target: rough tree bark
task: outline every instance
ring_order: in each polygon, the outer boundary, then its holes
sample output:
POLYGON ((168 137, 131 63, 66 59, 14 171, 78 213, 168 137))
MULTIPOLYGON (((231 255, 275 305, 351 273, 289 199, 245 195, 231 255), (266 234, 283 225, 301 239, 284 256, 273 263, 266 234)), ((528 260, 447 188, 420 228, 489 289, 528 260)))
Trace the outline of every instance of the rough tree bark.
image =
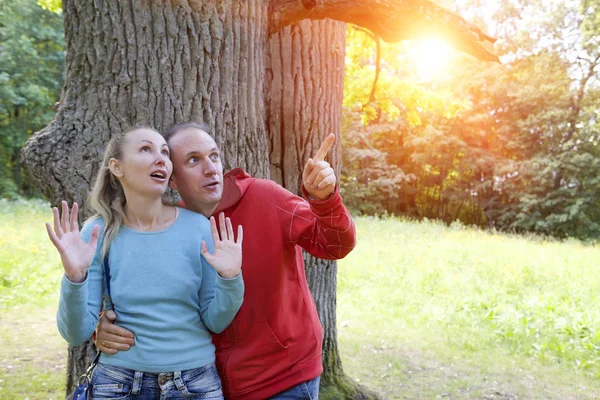
MULTIPOLYGON (((319 0, 271 0, 160 0, 63 0, 63 10, 67 51, 66 82, 56 116, 52 123, 29 140, 22 153, 27 173, 55 206, 61 199, 85 205, 85 200, 103 153, 105 144, 113 134, 133 125, 148 125, 159 130, 184 120, 202 120, 210 126, 222 151, 226 170, 239 165, 255 176, 268 178, 270 174, 292 191, 298 192, 301 167, 328 132, 340 133, 341 104, 343 81, 344 28, 342 24, 327 22, 294 24, 305 18, 320 19, 331 18, 360 24, 389 40, 397 40, 428 31, 451 32, 458 47, 482 59, 494 59, 475 42, 488 37, 468 26, 463 20, 424 0, 319 0), (396 29, 403 24, 411 29, 396 29), (268 34, 276 35, 268 42, 268 34)), ((307 258, 308 276, 325 330, 323 386, 348 386, 340 391, 343 397, 363 397, 343 374, 337 348, 335 325, 335 264, 307 258)), ((78 377, 89 363, 94 346, 88 344, 69 350, 67 392, 72 390, 78 377)), ((339 173, 339 144, 331 159, 339 173)))

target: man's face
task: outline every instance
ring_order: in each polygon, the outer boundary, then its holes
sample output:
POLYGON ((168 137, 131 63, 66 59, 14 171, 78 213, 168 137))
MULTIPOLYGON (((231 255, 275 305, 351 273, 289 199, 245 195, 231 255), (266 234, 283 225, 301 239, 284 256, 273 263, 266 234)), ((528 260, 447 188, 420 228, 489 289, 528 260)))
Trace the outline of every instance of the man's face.
POLYGON ((205 132, 196 128, 186 128, 176 133, 168 142, 171 152, 171 159, 173 163, 173 174, 170 187, 177 190, 190 210, 201 213, 207 217, 212 215, 221 199, 223 188, 223 167, 221 162, 220 153, 214 140, 205 132))

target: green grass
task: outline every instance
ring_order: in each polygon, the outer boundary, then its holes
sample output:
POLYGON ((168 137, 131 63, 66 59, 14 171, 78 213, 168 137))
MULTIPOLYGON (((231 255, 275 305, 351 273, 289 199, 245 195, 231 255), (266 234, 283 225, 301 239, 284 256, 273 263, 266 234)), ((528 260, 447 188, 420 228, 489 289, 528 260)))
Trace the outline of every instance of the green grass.
POLYGON ((63 271, 58 254, 47 236, 44 223, 52 220, 52 213, 47 203, 40 201, 20 201, 10 202, 0 198, 0 265, 0 310, 8 307, 26 304, 40 306, 57 303, 58 297, 59 284, 63 271))
POLYGON ((47 203, 39 201, 24 201, 8 202, 0 198, 0 399, 64 399, 66 353, 67 346, 57 332, 55 316, 58 299, 59 284, 63 271, 58 254, 48 239, 43 223, 51 220, 52 215, 47 203))
MULTIPOLYGON (((597 273, 600 262, 600 247, 573 242, 562 243, 538 238, 492 234, 455 225, 451 227, 432 222, 417 223, 393 219, 380 220, 360 216, 357 220, 358 246, 338 267, 338 321, 340 349, 346 372, 361 383, 392 399, 600 399, 600 280, 597 273)), ((47 237, 43 223, 52 217, 47 204, 33 201, 9 202, 0 200, 0 369, 0 399, 57 399, 63 397, 65 376, 66 345, 56 330, 55 315, 62 269, 58 255, 47 237)))
POLYGON ((597 272, 600 261, 600 248, 575 242, 563 243, 539 239, 488 233, 456 225, 449 227, 433 222, 416 223, 392 219, 357 218, 358 246, 347 258, 339 263, 338 282, 338 321, 343 360, 348 373, 394 398, 435 398, 444 395, 462 398, 482 398, 487 390, 502 393, 518 393, 519 398, 567 398, 571 396, 600 396, 598 380, 600 376, 600 283, 597 272), (509 388, 497 390, 485 382, 491 379, 499 384, 515 381, 509 388), (406 393, 407 388, 418 391, 419 395, 406 393), (472 391, 482 389, 482 393, 473 396, 472 391))

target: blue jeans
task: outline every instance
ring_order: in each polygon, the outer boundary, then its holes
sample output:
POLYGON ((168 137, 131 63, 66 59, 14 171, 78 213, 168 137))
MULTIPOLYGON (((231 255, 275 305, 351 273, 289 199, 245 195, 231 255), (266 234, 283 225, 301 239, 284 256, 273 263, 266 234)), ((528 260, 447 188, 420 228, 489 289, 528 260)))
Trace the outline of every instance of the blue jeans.
POLYGON ((160 373, 151 373, 136 371, 104 364, 98 363, 91 376, 92 393, 91 400, 110 399, 163 400, 202 399, 223 399, 222 388, 214 363, 203 367, 189 370, 160 373))
POLYGON ((319 388, 320 380, 320 376, 312 380, 301 383, 283 392, 281 392, 270 398, 272 400, 318 400, 319 388))

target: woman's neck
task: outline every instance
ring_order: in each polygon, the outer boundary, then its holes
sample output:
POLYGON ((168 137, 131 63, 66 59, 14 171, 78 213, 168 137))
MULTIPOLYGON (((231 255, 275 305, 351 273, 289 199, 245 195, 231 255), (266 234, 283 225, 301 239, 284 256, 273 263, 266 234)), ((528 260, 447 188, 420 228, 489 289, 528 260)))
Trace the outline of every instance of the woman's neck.
POLYGON ((155 199, 150 199, 138 196, 127 196, 127 201, 125 207, 125 224, 129 227, 141 231, 152 231, 161 230, 172 223, 176 216, 176 211, 174 207, 164 205, 161 198, 155 199))

